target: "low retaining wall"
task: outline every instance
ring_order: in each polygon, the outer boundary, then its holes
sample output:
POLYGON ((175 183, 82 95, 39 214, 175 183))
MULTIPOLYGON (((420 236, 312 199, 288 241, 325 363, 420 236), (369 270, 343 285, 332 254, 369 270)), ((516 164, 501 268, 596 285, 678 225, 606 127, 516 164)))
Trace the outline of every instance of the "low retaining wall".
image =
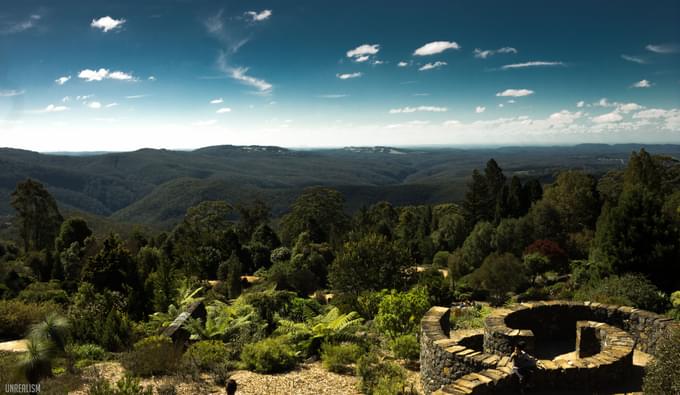
POLYGON ((453 382, 464 375, 473 372, 495 367, 502 357, 481 352, 483 329, 474 330, 458 331, 450 333, 450 310, 442 307, 433 307, 426 313, 421 322, 421 344, 420 367, 421 381, 426 392, 429 393, 453 382))
POLYGON ((483 350, 479 349, 481 331, 458 331, 450 332, 449 309, 435 306, 426 313, 421 323, 421 380, 426 394, 481 394, 502 393, 510 391, 514 383, 509 355, 517 341, 524 340, 531 350, 535 338, 540 336, 580 340, 577 347, 580 352, 582 338, 576 331, 590 331, 599 345, 599 349, 591 344, 591 356, 566 360, 542 361, 546 369, 538 371, 534 378, 537 387, 570 389, 573 384, 578 390, 603 388, 618 378, 624 378, 631 366, 634 347, 654 356, 658 340, 664 331, 680 324, 668 318, 649 312, 628 307, 582 302, 549 301, 525 303, 505 309, 497 309, 486 319, 483 334, 483 350))

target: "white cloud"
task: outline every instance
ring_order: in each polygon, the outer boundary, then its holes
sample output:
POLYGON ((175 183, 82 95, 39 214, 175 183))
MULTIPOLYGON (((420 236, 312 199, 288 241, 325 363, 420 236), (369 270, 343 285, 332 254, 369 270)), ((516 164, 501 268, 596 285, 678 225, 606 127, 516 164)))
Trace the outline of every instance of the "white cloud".
POLYGON ((605 107, 613 107, 617 104, 613 103, 610 103, 607 98, 601 98, 599 101, 593 104, 594 106, 605 107))
POLYGON ((380 65, 385 63, 384 61, 380 60, 374 60, 374 61, 370 63, 373 65, 380 65))
POLYGON ((460 46, 456 42, 446 41, 434 41, 436 42, 431 42, 424 45, 414 51, 413 55, 418 56, 427 56, 441 53, 449 49, 460 49, 460 46))
POLYGON ((100 109, 102 106, 100 102, 94 101, 92 102, 87 103, 87 106, 92 109, 100 109))
POLYGON ((39 112, 52 113, 57 112, 61 112, 69 110, 69 107, 63 106, 56 106, 52 104, 50 104, 43 110, 39 112))
POLYGON ((503 108, 504 106, 504 104, 503 103, 499 103, 498 106, 499 108, 503 108))
POLYGON ((401 62, 398 62, 397 66, 400 67, 406 67, 410 64, 404 61, 399 61, 401 62))
POLYGON ((475 108, 475 112, 478 113, 483 113, 486 109, 486 107, 482 106, 478 106, 475 108))
POLYGON ((149 76, 148 79, 150 81, 156 81, 157 79, 156 77, 152 75, 153 76, 149 76))
POLYGON ((643 79, 633 84, 632 87, 637 88, 650 88, 653 84, 649 81, 645 79, 643 79))
POLYGON ((266 95, 270 94, 273 89, 273 85, 263 79, 259 79, 246 74, 249 69, 242 67, 232 67, 227 64, 227 56, 225 52, 222 52, 218 58, 217 62, 220 69, 232 78, 246 85, 252 86, 258 90, 258 93, 266 95))
POLYGON ((8 90, 0 90, 0 97, 11 97, 23 95, 26 92, 23 90, 17 90, 12 89, 8 90))
POLYGON ((370 56, 375 55, 379 52, 380 48, 379 44, 363 44, 359 46, 346 52, 346 56, 352 59, 357 62, 363 62, 368 60, 370 56))
POLYGON ((507 101, 507 103, 512 104, 514 104, 516 101, 513 99, 511 99, 507 101))
POLYGON ((268 93, 272 91, 273 85, 262 79, 260 79, 247 75, 248 68, 239 67, 231 70, 231 77, 238 81, 242 82, 244 84, 254 87, 262 93, 268 93))
POLYGON ((355 72, 353 73, 340 73, 336 74, 336 77, 340 79, 344 80, 361 77, 363 73, 359 72, 355 72))
POLYGON ((219 104, 223 103, 223 99, 221 98, 216 98, 218 99, 214 99, 210 101, 210 104, 219 104))
POLYGON ((645 47, 648 51, 650 51, 655 53, 664 54, 668 54, 680 52, 680 45, 676 44, 661 44, 653 45, 655 44, 650 44, 645 47))
POLYGON ((460 121, 456 120, 448 120, 444 122, 443 125, 447 127, 454 127, 462 125, 462 124, 460 121))
POLYGON ((579 108, 583 108, 585 106, 585 102, 584 101, 580 101, 576 103, 576 107, 579 108))
POLYGON ((106 32, 117 29, 121 28, 126 21, 125 19, 114 19, 109 16, 105 16, 98 19, 93 19, 91 23, 91 27, 100 29, 104 32, 106 32))
POLYGON ((232 109, 228 107, 224 107, 219 109, 215 112, 218 114, 230 113, 232 110, 232 109))
POLYGON ((38 21, 42 18, 40 14, 33 14, 28 17, 28 19, 17 22, 7 24, 3 24, 0 28, 0 35, 4 35, 20 33, 24 31, 28 30, 36 26, 38 21))
POLYGON ((555 125, 559 125, 570 124, 574 122, 584 114, 581 112, 571 112, 567 110, 562 110, 561 112, 554 113, 549 116, 547 120, 550 124, 555 125))
POLYGON ((149 96, 146 94, 141 94, 137 95, 130 95, 124 97, 127 99, 138 99, 143 98, 149 96))
POLYGON ((477 48, 473 50, 474 56, 474 57, 478 58, 485 59, 498 53, 506 54, 511 53, 515 54, 518 52, 515 48, 511 47, 503 47, 496 50, 482 50, 477 48))
POLYGON ((564 66, 564 63, 559 61, 531 61, 527 62, 512 64, 505 65, 500 68, 503 70, 522 68, 536 67, 557 66, 564 66))
POLYGON ((644 107, 636 103, 617 103, 617 109, 623 113, 627 113, 633 111, 638 111, 643 109, 644 107))
POLYGON ((84 101, 94 97, 94 95, 93 94, 89 94, 87 95, 80 95, 76 96, 76 100, 79 101, 84 101))
POLYGON ((319 98, 330 99, 336 99, 348 97, 350 95, 344 94, 324 94, 318 96, 319 98))
POLYGON ((390 114, 408 113, 421 112, 445 112, 449 110, 445 107, 427 106, 419 106, 417 107, 407 107, 392 109, 388 110, 390 114))
POLYGON ((266 20, 270 18, 272 14, 272 10, 271 10, 266 9, 258 13, 258 12, 253 11, 249 11, 244 14, 248 16, 252 19, 253 22, 258 22, 266 20))
POLYGON ((122 80, 127 81, 132 80, 135 78, 133 76, 127 73, 119 71, 114 71, 109 74, 107 78, 117 80, 122 80))
POLYGON ((659 109, 647 109, 649 110, 644 110, 637 113, 633 115, 634 120, 635 119, 653 119, 665 117, 668 113, 668 111, 667 110, 659 109))
POLYGON ((598 116, 597 116, 591 119, 595 123, 601 124, 608 123, 613 123, 621 121, 623 118, 616 109, 615 111, 598 116))
POLYGON ((439 68, 447 65, 447 63, 443 61, 437 61, 433 63, 428 63, 422 66, 417 70, 421 71, 425 71, 439 68))
POLYGON ((87 69, 82 70, 79 74, 78 77, 82 79, 86 79, 88 82, 93 81, 100 81, 104 79, 108 76, 109 72, 107 69, 101 68, 95 72, 95 70, 87 69))
POLYGON ((55 84, 56 83, 59 85, 63 85, 71 79, 71 78, 70 74, 69 76, 63 76, 55 80, 55 84))
POLYGON ((100 70, 85 69, 79 72, 78 77, 84 79, 88 82, 97 81, 101 81, 105 79, 109 79, 125 81, 136 81, 136 79, 133 75, 120 71, 115 71, 111 72, 107 69, 103 68, 98 69, 100 70))
POLYGON ((647 61, 639 57, 631 56, 623 54, 622 53, 621 58, 627 61, 636 63, 641 64, 645 64, 648 62, 647 61))
POLYGON ((520 97, 532 95, 534 92, 533 90, 523 89, 507 89, 504 91, 496 93, 496 96, 501 97, 520 97))
POLYGON ((104 107, 108 108, 111 108, 119 105, 118 103, 114 102, 108 104, 104 107))

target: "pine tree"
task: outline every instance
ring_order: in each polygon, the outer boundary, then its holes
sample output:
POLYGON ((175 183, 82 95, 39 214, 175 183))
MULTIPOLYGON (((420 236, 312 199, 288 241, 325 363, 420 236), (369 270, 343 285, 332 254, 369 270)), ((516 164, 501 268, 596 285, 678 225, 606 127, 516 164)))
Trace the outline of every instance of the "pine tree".
POLYGON ((472 174, 472 180, 468 184, 468 188, 463 205, 469 229, 477 223, 491 218, 491 213, 489 205, 490 201, 490 194, 487 181, 485 177, 481 175, 479 171, 475 169, 472 174))
POLYGON ((242 285, 241 280, 242 270, 241 263, 237 255, 234 252, 228 260, 228 270, 227 274, 226 281, 228 296, 230 299, 234 299, 238 297, 241 293, 242 289, 242 285))

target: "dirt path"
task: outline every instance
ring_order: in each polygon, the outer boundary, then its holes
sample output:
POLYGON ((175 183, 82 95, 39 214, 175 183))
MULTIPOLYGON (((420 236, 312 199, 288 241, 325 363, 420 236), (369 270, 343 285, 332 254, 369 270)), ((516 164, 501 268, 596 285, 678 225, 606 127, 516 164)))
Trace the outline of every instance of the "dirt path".
POLYGON ((11 352, 23 352, 27 351, 27 342, 24 338, 19 340, 9 341, 4 342, 0 342, 0 351, 11 352))

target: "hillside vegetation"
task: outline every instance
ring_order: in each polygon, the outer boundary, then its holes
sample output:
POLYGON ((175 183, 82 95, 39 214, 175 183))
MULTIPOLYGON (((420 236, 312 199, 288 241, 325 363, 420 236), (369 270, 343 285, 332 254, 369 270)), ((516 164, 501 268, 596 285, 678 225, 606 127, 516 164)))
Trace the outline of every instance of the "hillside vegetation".
MULTIPOLYGON (((362 206, 385 200, 397 205, 436 203, 462 200, 466 180, 472 169, 481 167, 490 156, 502 163, 507 174, 551 180, 560 169, 577 168, 596 175, 623 166, 630 152, 640 147, 629 145, 581 145, 572 147, 473 149, 434 148, 421 149, 355 148, 301 151, 274 147, 215 146, 189 151, 176 151, 144 149, 133 152, 75 156, 51 155, 12 149, 0 149, 0 217, 13 214, 9 203, 9 195, 19 181, 29 178, 39 181, 53 194, 62 208, 111 218, 116 221, 145 224, 168 229, 180 220, 188 208, 204 200, 226 200, 233 204, 259 199, 267 203, 275 216, 280 216, 305 187, 316 185, 331 187, 344 193, 347 211, 353 212, 362 206)), ((680 146, 667 145, 647 147, 654 154, 680 155, 680 146)))

